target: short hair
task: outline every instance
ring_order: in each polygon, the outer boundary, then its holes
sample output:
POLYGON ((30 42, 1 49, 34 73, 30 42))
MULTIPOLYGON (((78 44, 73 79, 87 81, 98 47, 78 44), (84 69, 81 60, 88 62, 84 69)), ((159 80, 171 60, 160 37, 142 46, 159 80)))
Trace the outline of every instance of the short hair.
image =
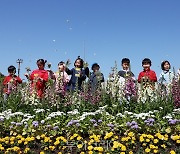
POLYGON ((122 64, 125 63, 126 63, 130 64, 130 60, 127 58, 123 58, 121 62, 122 64))
POLYGON ((99 64, 95 63, 94 63, 91 68, 93 71, 93 68, 97 67, 100 68, 99 64))
POLYGON ((144 60, 143 58, 142 65, 146 64, 150 64, 151 67, 151 60, 149 58, 145 58, 144 60))
POLYGON ((162 62, 161 65, 161 69, 164 70, 165 70, 164 67, 165 63, 168 63, 171 69, 171 67, 170 62, 166 60, 162 62))
POLYGON ((44 64, 48 61, 43 59, 39 59, 38 58, 37 63, 41 63, 44 67, 46 65, 44 64))
POLYGON ((79 55, 78 58, 75 60, 74 65, 75 66, 76 61, 79 60, 80 60, 80 68, 83 68, 84 64, 83 58, 82 60, 79 55))
POLYGON ((58 66, 61 65, 66 64, 62 61, 61 60, 58 64, 58 66))
POLYGON ((8 72, 12 72, 16 73, 16 68, 12 65, 8 67, 8 72))

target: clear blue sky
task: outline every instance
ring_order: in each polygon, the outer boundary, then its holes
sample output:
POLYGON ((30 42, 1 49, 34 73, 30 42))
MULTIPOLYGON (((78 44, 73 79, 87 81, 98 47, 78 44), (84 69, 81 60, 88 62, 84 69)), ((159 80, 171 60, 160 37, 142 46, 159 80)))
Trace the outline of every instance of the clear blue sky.
POLYGON ((101 65, 101 70, 107 77, 116 59, 118 65, 118 69, 121 69, 121 60, 124 56, 130 58, 133 72, 137 75, 142 69, 141 64, 142 58, 149 57, 152 61, 152 69, 156 71, 158 76, 161 71, 160 66, 161 61, 167 59, 177 70, 180 66, 180 8, 180 0, 0 0, 0 72, 6 75, 8 66, 13 65, 17 66, 16 60, 21 57, 24 61, 22 65, 21 76, 24 79, 25 67, 29 66, 32 70, 36 68, 36 60, 40 58, 46 59, 53 64, 52 70, 56 71, 58 61, 71 59, 72 64, 79 54, 84 59, 84 45, 85 47, 85 59, 91 66, 93 62, 97 62, 101 65))

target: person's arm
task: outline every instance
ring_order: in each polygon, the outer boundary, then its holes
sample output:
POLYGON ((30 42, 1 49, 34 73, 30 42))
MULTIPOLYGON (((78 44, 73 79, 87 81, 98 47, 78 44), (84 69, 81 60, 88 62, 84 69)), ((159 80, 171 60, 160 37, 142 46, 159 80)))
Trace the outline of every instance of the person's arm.
POLYGON ((142 76, 142 72, 140 73, 139 74, 138 79, 138 83, 141 83, 142 76))
POLYGON ((84 81, 86 78, 85 70, 82 70, 79 78, 80 78, 80 80, 84 81))
POLYGON ((6 85, 8 81, 7 82, 7 77, 5 77, 3 81, 3 83, 4 87, 6 85))
POLYGON ((21 84, 22 82, 21 78, 20 77, 16 77, 16 79, 17 83, 21 84))
POLYGON ((155 72, 153 71, 152 71, 149 77, 150 80, 154 82, 157 82, 157 77, 155 72))

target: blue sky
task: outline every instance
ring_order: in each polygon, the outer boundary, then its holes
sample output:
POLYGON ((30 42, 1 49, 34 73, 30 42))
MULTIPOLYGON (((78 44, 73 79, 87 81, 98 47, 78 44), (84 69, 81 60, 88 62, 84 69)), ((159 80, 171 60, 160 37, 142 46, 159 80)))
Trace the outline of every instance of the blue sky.
POLYGON ((12 65, 17 66, 16 60, 20 58, 24 60, 21 68, 21 77, 24 78, 25 69, 28 65, 32 70, 36 68, 36 60, 40 58, 46 59, 53 64, 52 70, 57 71, 57 63, 62 60, 71 59, 72 64, 79 54, 91 65, 95 62, 99 63, 102 71, 107 77, 116 60, 118 64, 118 69, 121 70, 121 59, 127 57, 131 59, 132 70, 136 76, 142 70, 141 63, 142 59, 148 56, 152 61, 152 69, 159 75, 161 71, 160 66, 161 61, 168 59, 177 71, 180 66, 179 59, 180 55, 180 1, 178 0, 0 0, 0 72, 7 75, 7 66, 12 65))

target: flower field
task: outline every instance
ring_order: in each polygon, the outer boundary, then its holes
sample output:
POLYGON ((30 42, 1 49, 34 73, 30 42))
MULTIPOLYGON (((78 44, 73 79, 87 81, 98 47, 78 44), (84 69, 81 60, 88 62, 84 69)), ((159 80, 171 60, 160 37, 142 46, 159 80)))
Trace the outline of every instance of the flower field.
POLYGON ((3 102, 3 97, 1 94, 0 115, 0 153, 30 153, 28 154, 39 153, 41 154, 46 153, 79 153, 83 154, 87 153, 91 154, 102 153, 119 153, 123 154, 144 153, 169 153, 171 154, 180 153, 180 109, 178 105, 179 93, 177 92, 180 88, 177 81, 174 88, 174 92, 164 96, 157 86, 155 90, 148 90, 144 93, 139 89, 137 85, 126 84, 126 87, 122 86, 114 72, 103 87, 92 93, 88 89, 86 83, 83 85, 84 92, 69 92, 63 97, 56 95, 53 88, 53 83, 50 79, 47 86, 45 97, 39 100, 34 94, 30 95, 28 91, 29 83, 25 83, 9 96, 7 102, 3 102))

